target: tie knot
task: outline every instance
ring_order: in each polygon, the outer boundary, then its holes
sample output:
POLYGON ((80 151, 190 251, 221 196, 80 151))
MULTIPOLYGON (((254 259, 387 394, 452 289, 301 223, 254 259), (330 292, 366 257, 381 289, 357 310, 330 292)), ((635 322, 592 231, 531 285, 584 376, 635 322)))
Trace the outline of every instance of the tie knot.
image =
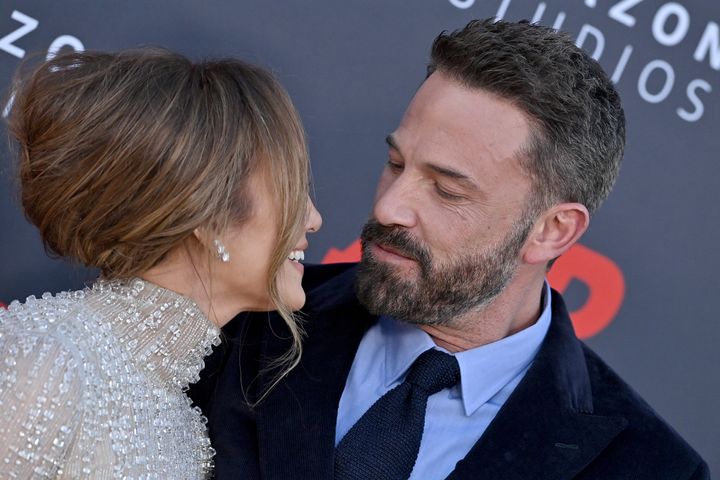
POLYGON ((427 391, 429 396, 445 388, 451 387, 458 383, 460 376, 460 371, 457 359, 453 356, 434 349, 429 349, 420 355, 412 365, 407 376, 406 381, 427 391))

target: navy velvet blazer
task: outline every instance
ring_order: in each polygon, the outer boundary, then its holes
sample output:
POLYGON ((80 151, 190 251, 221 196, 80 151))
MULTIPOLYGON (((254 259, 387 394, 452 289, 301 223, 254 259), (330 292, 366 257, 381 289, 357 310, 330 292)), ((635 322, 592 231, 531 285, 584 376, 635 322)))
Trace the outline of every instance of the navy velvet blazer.
MULTIPOLYGON (((290 344, 281 318, 269 313, 241 314, 224 327, 225 340, 208 360, 200 382, 191 388, 190 395, 208 417, 211 440, 216 451, 216 477, 220 479, 332 479, 335 429, 338 404, 357 347, 365 331, 378 319, 359 306, 353 291, 355 269, 352 264, 307 267, 304 282, 309 297, 305 307, 307 335, 300 364, 255 407, 249 407, 277 375, 268 363, 283 354, 290 344)), ((710 479, 708 468, 699 455, 598 357, 575 336, 562 297, 553 291, 551 326, 533 365, 482 436, 448 478, 515 480, 550 479, 615 480, 710 479)))

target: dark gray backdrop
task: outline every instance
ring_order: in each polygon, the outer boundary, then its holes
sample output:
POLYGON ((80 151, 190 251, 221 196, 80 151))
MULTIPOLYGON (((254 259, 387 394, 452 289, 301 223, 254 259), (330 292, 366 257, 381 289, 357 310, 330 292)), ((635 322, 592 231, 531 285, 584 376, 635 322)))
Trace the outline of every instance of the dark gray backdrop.
MULTIPOLYGON (((383 136, 393 130, 422 78, 431 40, 442 30, 460 27, 470 19, 498 15, 509 19, 534 18, 547 25, 560 24, 600 59, 610 75, 614 74, 625 105, 629 132, 627 152, 618 184, 581 243, 614 262, 622 273, 626 289, 620 310, 607 327, 586 341, 613 366, 708 460, 714 473, 720 472, 720 377, 718 348, 720 332, 716 309, 718 254, 718 153, 720 145, 720 4, 712 1, 655 2, 640 0, 413 0, 218 1, 158 0, 151 2, 2 0, 0 7, 0 87, 5 89, 22 56, 54 47, 114 50, 146 44, 164 46, 192 56, 234 56, 264 65, 275 72, 292 95, 305 123, 310 143, 318 205, 324 217, 324 229, 311 238, 310 261, 321 261, 331 248, 344 249, 353 243, 369 210, 375 183, 387 155, 383 136)), ((80 287, 94 273, 45 256, 35 230, 24 220, 15 195, 12 163, 3 133, 0 143, 0 301, 80 287)), ((565 291, 572 309, 580 308, 593 292, 579 277, 565 291)))

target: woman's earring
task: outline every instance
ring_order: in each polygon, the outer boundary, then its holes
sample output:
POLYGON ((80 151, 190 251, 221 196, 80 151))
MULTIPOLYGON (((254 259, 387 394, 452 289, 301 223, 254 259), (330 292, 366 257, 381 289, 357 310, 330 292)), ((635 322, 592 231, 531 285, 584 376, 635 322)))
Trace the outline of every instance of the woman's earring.
POLYGON ((230 255, 226 250, 224 245, 217 239, 213 241, 216 248, 216 254, 217 258, 221 260, 224 263, 228 263, 230 260, 230 255))

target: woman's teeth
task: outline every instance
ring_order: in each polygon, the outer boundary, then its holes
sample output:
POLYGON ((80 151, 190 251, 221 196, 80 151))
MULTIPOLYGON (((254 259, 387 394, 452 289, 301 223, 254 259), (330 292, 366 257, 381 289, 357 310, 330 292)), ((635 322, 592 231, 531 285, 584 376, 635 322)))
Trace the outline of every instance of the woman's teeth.
POLYGON ((304 261, 304 251, 300 250, 293 250, 288 257, 291 261, 297 261, 295 262, 304 261))

